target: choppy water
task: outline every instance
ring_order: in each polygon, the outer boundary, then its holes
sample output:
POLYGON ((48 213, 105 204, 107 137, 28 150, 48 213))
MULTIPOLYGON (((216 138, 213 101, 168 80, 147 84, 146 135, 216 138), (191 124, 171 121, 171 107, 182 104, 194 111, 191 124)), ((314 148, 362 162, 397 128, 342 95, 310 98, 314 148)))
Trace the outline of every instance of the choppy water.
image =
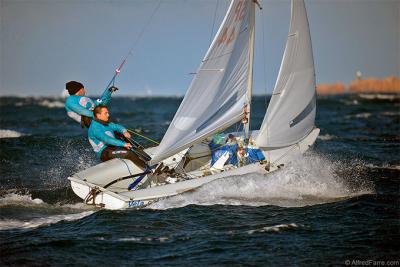
MULTIPOLYGON (((400 260, 399 246, 400 236, 400 96, 354 95, 318 98, 317 126, 321 128, 321 134, 312 150, 300 159, 280 171, 267 176, 252 174, 219 180, 194 191, 160 201, 147 209, 135 211, 130 210, 114 211, 99 210, 83 205, 70 189, 66 177, 97 163, 83 132, 76 123, 66 117, 62 99, 46 98, 0 98, 0 265, 83 265, 87 266, 178 265, 223 265, 232 266, 243 265, 276 266, 299 265, 345 265, 347 260, 400 260)), ((110 112, 116 121, 158 140, 162 137, 180 102, 181 98, 114 98, 110 112)), ((265 97, 256 97, 253 105, 252 127, 259 128, 265 111, 265 97)))

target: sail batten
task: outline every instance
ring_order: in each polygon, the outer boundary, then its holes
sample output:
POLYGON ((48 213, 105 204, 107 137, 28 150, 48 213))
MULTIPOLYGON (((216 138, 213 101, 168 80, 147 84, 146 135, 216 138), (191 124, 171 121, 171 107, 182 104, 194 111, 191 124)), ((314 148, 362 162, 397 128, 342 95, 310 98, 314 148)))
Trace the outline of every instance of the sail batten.
POLYGON ((309 27, 304 1, 302 0, 292 0, 291 19, 287 41, 280 69, 273 93, 265 116, 258 135, 255 141, 258 146, 265 148, 275 148, 289 146, 299 142, 307 136, 312 130, 315 124, 316 104, 315 75, 314 65, 309 27))
POLYGON ((251 65, 249 54, 251 49, 250 38, 254 28, 254 2, 247 0, 232 0, 225 17, 212 43, 203 59, 181 104, 154 155, 151 163, 156 163, 198 142, 217 132, 229 127, 243 118, 243 107, 249 104, 250 100, 248 93, 248 81, 251 65))

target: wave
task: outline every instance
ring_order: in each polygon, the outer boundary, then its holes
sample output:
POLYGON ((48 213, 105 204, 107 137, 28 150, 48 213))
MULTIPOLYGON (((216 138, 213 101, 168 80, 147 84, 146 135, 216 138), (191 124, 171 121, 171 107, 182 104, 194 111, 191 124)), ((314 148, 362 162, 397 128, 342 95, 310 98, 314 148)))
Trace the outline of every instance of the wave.
POLYGON ((400 98, 400 95, 396 94, 381 94, 377 93, 379 94, 359 94, 358 96, 363 99, 372 100, 389 100, 391 101, 396 100, 400 98))
POLYGON ((23 220, 8 219, 0 220, 0 231, 5 230, 25 229, 36 228, 42 226, 53 224, 57 223, 61 221, 73 221, 78 220, 91 215, 95 211, 86 211, 81 213, 73 214, 68 214, 56 215, 45 217, 32 219, 27 221, 23 220))
POLYGON ((49 108, 64 108, 64 103, 60 101, 56 100, 51 101, 46 99, 44 100, 39 102, 38 105, 41 106, 49 108))
POLYGON ((13 130, 1 129, 0 129, 0 139, 5 138, 16 138, 26 135, 24 134, 13 130))
POLYGON ((23 102, 17 102, 13 105, 16 107, 21 107, 27 105, 23 102))
POLYGON ((340 102, 347 106, 358 105, 359 105, 359 101, 357 99, 354 99, 350 100, 340 100, 340 102))
POLYGON ((345 175, 348 177, 341 177, 338 175, 345 167, 342 162, 332 162, 322 157, 314 155, 310 155, 294 161, 278 171, 265 175, 252 173, 244 175, 228 177, 223 179, 216 180, 193 191, 181 194, 161 200, 149 206, 152 209, 166 209, 186 206, 191 204, 202 205, 237 205, 258 206, 273 205, 283 207, 299 207, 333 202, 365 194, 370 194, 374 193, 372 186, 367 182, 359 181, 363 178, 354 173, 354 166, 349 164, 352 171, 345 175))
POLYGON ((352 115, 347 115, 344 117, 348 119, 353 118, 355 118, 360 119, 360 118, 364 119, 368 119, 371 115, 372 117, 372 114, 367 112, 363 112, 365 113, 360 113, 352 115))
MULTIPOLYGON (((245 234, 251 235, 259 233, 279 233, 283 232, 292 231, 303 228, 308 228, 302 224, 290 223, 286 224, 279 224, 275 225, 265 226, 258 228, 247 230, 243 229, 235 230, 230 229, 229 231, 219 231, 219 234, 225 234, 231 236, 237 235, 241 236, 245 234)), ((94 239, 103 241, 105 240, 115 242, 121 242, 144 243, 155 243, 172 242, 180 240, 186 240, 192 238, 193 232, 189 235, 179 235, 173 234, 165 235, 158 237, 143 237, 135 236, 119 238, 113 238, 97 237, 94 239)), ((250 226, 254 228, 254 225, 250 226)))
POLYGON ((400 165, 383 164, 383 165, 367 164, 366 167, 374 169, 380 169, 395 170, 399 170, 400 172, 400 165))
POLYGON ((288 224, 282 224, 270 226, 266 226, 258 229, 256 229, 245 231, 249 234, 257 233, 270 232, 279 232, 296 229, 299 228, 304 227, 303 225, 292 223, 288 224))
POLYGON ((164 237, 136 237, 120 238, 115 241, 124 242, 156 242, 160 243, 165 242, 171 239, 171 237, 166 237, 162 236, 164 237))
POLYGON ((62 205, 58 203, 54 204, 49 204, 38 198, 32 198, 30 194, 24 195, 14 193, 10 193, 0 197, 0 207, 1 211, 0 226, 0 231, 3 230, 29 229, 57 223, 61 221, 73 221, 78 220, 93 214, 96 210, 82 203, 70 204, 66 204, 62 205), (12 214, 7 217, 8 213, 12 214))
POLYGON ((337 138, 337 136, 328 134, 324 134, 326 135, 319 135, 317 138, 324 141, 332 140, 337 138))
POLYGON ((64 98, 60 97, 22 97, 17 100, 12 101, 8 101, 2 104, 3 105, 11 105, 15 107, 35 106, 39 106, 53 109, 54 108, 64 108, 64 98))
POLYGON ((381 115, 385 116, 389 116, 389 117, 393 116, 398 117, 396 116, 400 116, 400 112, 392 112, 389 111, 385 112, 381 112, 381 115))

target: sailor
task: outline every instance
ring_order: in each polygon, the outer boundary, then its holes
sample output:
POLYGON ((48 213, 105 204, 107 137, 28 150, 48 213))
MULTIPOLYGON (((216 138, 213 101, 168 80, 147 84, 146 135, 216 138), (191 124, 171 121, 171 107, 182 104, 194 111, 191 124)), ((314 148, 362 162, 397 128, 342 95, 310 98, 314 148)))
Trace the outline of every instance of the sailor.
POLYGON ((219 134, 218 134, 214 136, 212 140, 208 145, 211 151, 211 168, 217 162, 219 158, 221 158, 224 154, 228 153, 229 157, 224 164, 226 163, 229 164, 236 165, 237 163, 237 157, 236 153, 237 151, 238 145, 236 137, 232 134, 229 134, 224 140, 223 135, 219 134))
POLYGON ((117 133, 123 134, 127 138, 131 138, 131 137, 126 128, 118 124, 109 122, 109 112, 107 107, 99 105, 93 109, 94 117, 90 125, 88 133, 89 141, 97 155, 103 162, 115 158, 129 159, 137 166, 143 169, 146 169, 146 163, 139 158, 135 153, 131 151, 132 145, 116 138, 117 133))
POLYGON ((225 141, 226 144, 229 145, 236 145, 238 143, 236 138, 233 134, 229 134, 225 141))
POLYGON ((85 96, 86 92, 83 84, 79 82, 75 81, 70 81, 66 83, 66 89, 70 95, 67 99, 65 103, 65 107, 68 116, 76 121, 81 124, 82 128, 89 128, 91 121, 93 117, 93 110, 96 106, 101 105, 108 106, 111 98, 112 93, 119 89, 115 87, 111 87, 105 90, 100 98, 94 101, 89 97, 85 96))

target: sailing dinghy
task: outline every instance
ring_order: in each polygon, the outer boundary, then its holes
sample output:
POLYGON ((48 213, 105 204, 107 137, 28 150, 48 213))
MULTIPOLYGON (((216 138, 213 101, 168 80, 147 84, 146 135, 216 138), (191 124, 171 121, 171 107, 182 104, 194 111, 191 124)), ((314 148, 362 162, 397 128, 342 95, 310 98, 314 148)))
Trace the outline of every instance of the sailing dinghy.
POLYGON ((249 127, 250 111, 252 95, 253 63, 256 7, 260 4, 255 0, 232 0, 225 16, 205 56, 201 62, 184 98, 161 142, 157 147, 148 148, 144 151, 152 157, 148 165, 155 166, 149 173, 145 173, 130 161, 123 159, 114 159, 94 166, 69 177, 73 191, 88 204, 103 207, 107 209, 138 208, 146 206, 161 199, 195 189, 205 184, 221 178, 252 173, 268 174, 284 166, 293 158, 305 152, 315 142, 320 130, 315 127, 316 99, 314 63, 307 15, 303 0, 291 0, 291 19, 288 37, 279 73, 272 96, 260 129, 251 131, 249 127), (246 151, 256 152, 257 158, 241 164, 229 162, 229 152, 224 153, 215 161, 209 145, 217 133, 221 140, 233 135, 246 151), (240 122, 245 130, 240 132, 221 134, 225 129, 240 122))

